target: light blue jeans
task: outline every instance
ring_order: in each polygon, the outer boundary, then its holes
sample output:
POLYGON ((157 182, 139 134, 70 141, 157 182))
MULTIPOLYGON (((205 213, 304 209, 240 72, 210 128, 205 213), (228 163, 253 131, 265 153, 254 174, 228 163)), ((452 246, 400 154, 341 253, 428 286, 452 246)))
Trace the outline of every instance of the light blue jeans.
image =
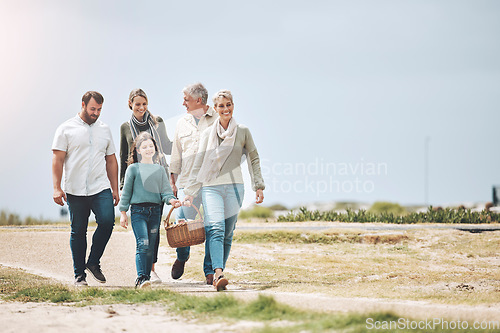
POLYGON ((244 193, 244 184, 223 184, 225 185, 208 186, 201 188, 202 200, 204 208, 204 217, 206 236, 206 254, 210 254, 210 263, 204 262, 204 269, 205 275, 209 274, 213 274, 216 268, 220 268, 224 269, 230 252, 234 230, 236 225, 238 214, 242 204, 244 193))
POLYGON ((136 240, 136 268, 138 277, 145 276, 148 280, 150 277, 153 260, 153 254, 158 234, 159 227, 161 220, 161 205, 151 206, 143 206, 132 204, 130 209, 131 211, 131 224, 136 240))

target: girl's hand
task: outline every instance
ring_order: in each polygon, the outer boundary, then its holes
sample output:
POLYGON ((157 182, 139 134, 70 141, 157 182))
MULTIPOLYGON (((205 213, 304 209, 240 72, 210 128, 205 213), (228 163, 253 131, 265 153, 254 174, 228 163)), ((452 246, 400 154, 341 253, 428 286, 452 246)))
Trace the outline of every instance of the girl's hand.
POLYGON ((193 197, 189 195, 186 195, 184 199, 183 205, 186 206, 190 207, 191 206, 193 201, 193 197))
POLYGON ((258 189, 256 192, 256 204, 259 204, 263 202, 264 198, 263 190, 262 189, 258 189))
POLYGON ((127 229, 128 225, 128 218, 126 214, 126 212, 121 212, 120 224, 123 228, 127 229))
POLYGON ((172 199, 169 202, 173 207, 177 208, 181 206, 182 205, 180 201, 176 199, 172 199))

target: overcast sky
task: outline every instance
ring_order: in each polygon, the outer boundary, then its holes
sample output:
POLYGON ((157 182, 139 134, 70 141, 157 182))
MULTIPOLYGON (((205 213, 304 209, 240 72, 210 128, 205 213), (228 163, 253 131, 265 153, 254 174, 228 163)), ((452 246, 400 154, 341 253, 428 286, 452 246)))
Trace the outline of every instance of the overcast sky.
MULTIPOLYGON (((404 204, 423 204, 425 200, 425 143, 428 136, 429 204, 440 205, 450 203, 491 201, 491 185, 500 183, 500 154, 497 149, 500 95, 500 2, 492 0, 388 1, 140 1, 0 1, 0 89, 1 107, 0 136, 4 148, 1 167, 0 208, 24 215, 58 217, 59 207, 52 202, 51 145, 56 126, 80 111, 81 97, 87 90, 98 90, 105 98, 101 119, 110 126, 118 149, 120 125, 131 117, 126 100, 131 89, 140 87, 148 93, 150 111, 167 119, 167 132, 172 138, 176 120, 186 111, 182 105, 182 87, 197 81, 204 83, 211 95, 223 88, 233 90, 236 120, 250 128, 260 154, 267 186, 265 204, 280 202, 289 207, 316 201, 392 201, 404 204)), ((255 196, 247 187, 246 203, 255 196)))

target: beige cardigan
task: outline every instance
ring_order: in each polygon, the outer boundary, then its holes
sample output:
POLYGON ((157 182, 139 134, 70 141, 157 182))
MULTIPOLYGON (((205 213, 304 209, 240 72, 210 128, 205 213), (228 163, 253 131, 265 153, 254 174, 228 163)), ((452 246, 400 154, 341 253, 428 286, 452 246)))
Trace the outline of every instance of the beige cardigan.
POLYGON ((199 183, 196 179, 204 158, 211 128, 204 130, 201 136, 201 142, 186 186, 184 190, 185 194, 195 197, 198 193, 201 187, 212 186, 227 184, 234 184, 238 183, 243 184, 243 179, 241 169, 241 158, 244 153, 246 156, 249 170, 252 182, 252 187, 255 192, 258 189, 265 189, 264 181, 261 172, 260 163, 260 159, 250 131, 246 126, 239 124, 237 130, 234 146, 226 161, 223 165, 219 176, 213 180, 207 183, 199 183))

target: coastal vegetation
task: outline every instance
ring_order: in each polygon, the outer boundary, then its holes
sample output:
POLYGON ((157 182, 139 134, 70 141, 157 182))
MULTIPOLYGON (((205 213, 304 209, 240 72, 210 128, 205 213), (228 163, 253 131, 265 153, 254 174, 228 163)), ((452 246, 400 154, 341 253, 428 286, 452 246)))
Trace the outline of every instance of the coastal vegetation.
POLYGON ((371 222, 376 222, 402 224, 427 223, 467 223, 471 224, 490 223, 498 223, 500 220, 500 214, 495 212, 484 210, 479 212, 463 208, 456 209, 450 208, 446 208, 434 209, 431 205, 426 212, 414 212, 406 213, 404 212, 396 213, 392 211, 384 211, 379 209, 366 211, 362 209, 355 211, 347 208, 345 212, 339 212, 334 210, 323 212, 317 210, 311 211, 302 206, 297 212, 290 211, 287 215, 282 215, 277 217, 277 222, 293 222, 316 221, 358 222, 362 223, 371 222))
POLYGON ((38 218, 33 217, 29 216, 24 218, 20 217, 20 215, 6 211, 7 210, 0 210, 0 226, 13 225, 21 226, 22 225, 38 225, 49 224, 54 223, 54 221, 49 220, 42 217, 38 218))

